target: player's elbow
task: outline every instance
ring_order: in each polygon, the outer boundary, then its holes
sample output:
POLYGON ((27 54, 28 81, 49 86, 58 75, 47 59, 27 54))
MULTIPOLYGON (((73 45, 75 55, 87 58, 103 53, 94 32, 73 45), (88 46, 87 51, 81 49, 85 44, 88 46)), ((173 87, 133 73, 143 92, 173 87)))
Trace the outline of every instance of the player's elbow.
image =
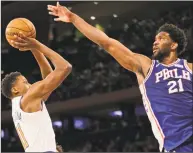
POLYGON ((71 73, 72 69, 72 65, 70 63, 66 63, 68 64, 65 64, 62 68, 58 69, 59 73, 61 74, 59 75, 65 76, 71 73))
POLYGON ((66 67, 66 71, 69 73, 71 73, 72 69, 72 66, 69 62, 66 67))
POLYGON ((107 38, 102 41, 101 40, 100 46, 105 50, 109 52, 110 51, 114 48, 113 45, 113 39, 109 37, 107 37, 107 38))
POLYGON ((110 44, 110 40, 111 38, 107 36, 107 37, 104 38, 99 40, 98 43, 98 45, 104 49, 107 49, 108 48, 110 44))
POLYGON ((57 70, 61 72, 66 71, 71 71, 72 69, 72 65, 68 62, 66 61, 62 63, 57 67, 56 68, 57 70))

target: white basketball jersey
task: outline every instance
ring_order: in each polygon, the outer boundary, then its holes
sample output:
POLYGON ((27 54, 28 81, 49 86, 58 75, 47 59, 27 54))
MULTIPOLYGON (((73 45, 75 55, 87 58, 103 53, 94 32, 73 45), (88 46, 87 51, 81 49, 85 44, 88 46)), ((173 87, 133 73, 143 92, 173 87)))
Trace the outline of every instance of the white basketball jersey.
POLYGON ((20 139, 26 153, 27 152, 43 152, 50 151, 57 152, 56 149, 55 134, 53 129, 51 120, 44 102, 42 104, 42 110, 37 112, 31 113, 27 113, 23 111, 20 107, 20 103, 22 96, 20 96, 12 99, 12 114, 13 120, 15 127, 20 139))

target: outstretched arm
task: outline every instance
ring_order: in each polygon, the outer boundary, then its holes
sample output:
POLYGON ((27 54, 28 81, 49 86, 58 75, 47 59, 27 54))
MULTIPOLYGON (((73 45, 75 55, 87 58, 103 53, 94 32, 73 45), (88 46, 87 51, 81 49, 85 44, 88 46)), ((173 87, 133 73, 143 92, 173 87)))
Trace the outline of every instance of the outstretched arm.
POLYGON ((103 32, 92 26, 82 19, 82 18, 68 10, 65 6, 61 6, 58 1, 56 6, 50 5, 48 5, 49 14, 59 17, 54 20, 56 21, 69 22, 73 23, 75 27, 89 39, 97 44, 102 47, 111 55, 125 68, 137 74, 141 74, 146 75, 151 64, 151 60, 147 57, 140 54, 137 54, 133 52, 118 41, 114 39, 109 37, 103 32))
MULTIPOLYGON (((35 49, 32 49, 31 51, 35 58, 40 68, 41 73, 42 77, 42 79, 45 79, 53 70, 51 66, 45 56, 39 51, 35 49)), ((50 95, 51 93, 51 92, 47 94, 43 97, 43 100, 46 101, 50 95)))

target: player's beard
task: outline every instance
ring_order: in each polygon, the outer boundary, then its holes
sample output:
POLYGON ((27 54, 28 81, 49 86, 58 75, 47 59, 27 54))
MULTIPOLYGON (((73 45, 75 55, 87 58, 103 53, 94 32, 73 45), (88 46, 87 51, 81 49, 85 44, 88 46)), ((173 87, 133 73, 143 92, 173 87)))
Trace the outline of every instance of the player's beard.
POLYGON ((157 60, 160 62, 162 62, 163 61, 165 57, 169 56, 170 52, 169 48, 163 48, 165 49, 160 49, 154 53, 153 52, 152 59, 157 60))

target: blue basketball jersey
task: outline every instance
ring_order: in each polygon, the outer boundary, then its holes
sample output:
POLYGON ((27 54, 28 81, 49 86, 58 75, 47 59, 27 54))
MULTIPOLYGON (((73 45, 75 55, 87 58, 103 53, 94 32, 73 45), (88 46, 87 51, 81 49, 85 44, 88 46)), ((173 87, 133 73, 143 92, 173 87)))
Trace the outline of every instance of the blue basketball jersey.
POLYGON ((148 117, 151 123, 152 129, 155 136, 159 143, 160 147, 160 152, 164 148, 167 150, 171 150, 175 148, 187 140, 193 133, 193 98, 192 71, 188 66, 186 60, 182 59, 178 59, 173 63, 169 65, 165 65, 155 60, 152 61, 152 64, 147 76, 144 81, 139 87, 141 92, 144 106, 148 117))

